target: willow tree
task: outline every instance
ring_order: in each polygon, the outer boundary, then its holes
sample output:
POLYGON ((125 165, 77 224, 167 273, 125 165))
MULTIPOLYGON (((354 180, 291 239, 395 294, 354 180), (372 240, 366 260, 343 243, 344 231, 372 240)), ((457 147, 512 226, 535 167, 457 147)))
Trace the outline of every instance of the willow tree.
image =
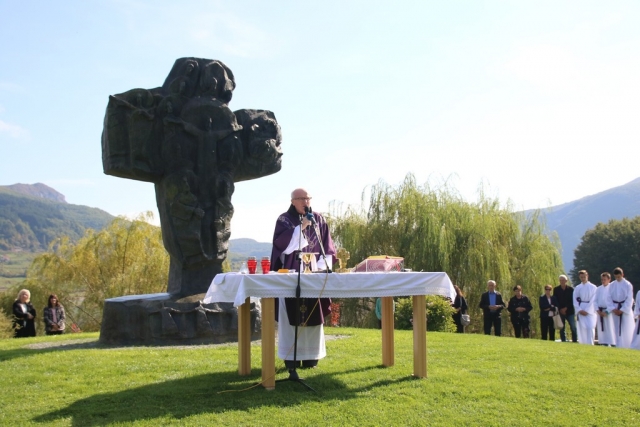
POLYGON ((51 243, 49 251, 35 258, 27 272, 27 279, 19 286, 31 290, 33 302, 39 313, 46 304, 49 293, 55 293, 65 307, 69 317, 84 330, 99 330, 105 299, 124 295, 143 294, 161 292, 166 290, 169 262, 169 258, 163 246, 160 228, 147 223, 152 214, 148 213, 132 221, 117 217, 105 228, 99 232, 89 229, 75 245, 66 236, 51 243))
MULTIPOLYGON (((381 182, 371 188, 368 206, 366 211, 364 191, 360 208, 350 206, 343 212, 334 204, 329 216, 336 244, 350 251, 350 260, 355 263, 372 255, 391 255, 404 257, 405 266, 416 271, 446 271, 452 281, 463 289, 469 302, 472 323, 468 330, 477 331, 482 329, 482 315, 478 306, 481 294, 485 291, 487 280, 494 279, 507 300, 511 297, 511 289, 516 283, 521 285, 536 307, 532 314, 532 327, 536 328, 537 299, 545 283, 554 283, 558 274, 563 271, 557 238, 552 240, 546 233, 544 224, 537 212, 528 216, 514 212, 509 204, 503 208, 498 200, 487 197, 481 191, 476 202, 466 202, 457 192, 446 185, 433 189, 427 184, 420 187, 411 173, 397 188, 381 182)), ((355 313, 352 320, 343 308, 343 320, 357 324, 369 302, 361 300, 353 302, 344 301, 355 313)))

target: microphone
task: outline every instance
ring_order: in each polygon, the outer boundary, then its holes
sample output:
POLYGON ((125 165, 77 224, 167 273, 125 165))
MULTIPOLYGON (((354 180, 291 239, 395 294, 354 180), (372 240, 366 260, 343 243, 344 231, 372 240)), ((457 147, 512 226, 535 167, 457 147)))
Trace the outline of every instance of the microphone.
POLYGON ((316 221, 314 216, 310 207, 305 206, 304 208, 306 217, 314 226, 316 223, 316 221))

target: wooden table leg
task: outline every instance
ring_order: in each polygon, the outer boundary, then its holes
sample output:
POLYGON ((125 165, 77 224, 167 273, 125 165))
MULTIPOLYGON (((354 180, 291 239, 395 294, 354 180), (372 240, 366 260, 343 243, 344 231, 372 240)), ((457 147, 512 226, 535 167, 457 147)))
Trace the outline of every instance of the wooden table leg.
POLYGON ((383 366, 389 367, 394 365, 394 328, 393 297, 382 297, 382 362, 383 366))
POLYGON ((250 299, 246 298, 245 303, 238 307, 238 369, 239 375, 243 376, 250 375, 251 371, 251 339, 250 304, 250 299))
POLYGON ((413 296, 413 340, 414 362, 414 367, 413 376, 421 378, 427 378, 427 353, 426 330, 426 300, 424 295, 420 296, 413 296))
POLYGON ((262 326, 262 384, 265 389, 272 390, 275 388, 275 298, 262 298, 261 301, 262 312, 261 310, 262 326))

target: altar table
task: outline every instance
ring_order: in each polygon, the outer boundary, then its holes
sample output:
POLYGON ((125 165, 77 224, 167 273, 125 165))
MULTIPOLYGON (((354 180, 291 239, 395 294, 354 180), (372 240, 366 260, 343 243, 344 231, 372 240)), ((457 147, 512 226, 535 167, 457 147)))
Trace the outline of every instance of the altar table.
MULTIPOLYGON (((361 272, 359 273, 330 274, 314 273, 300 274, 301 297, 306 298, 328 297, 333 298, 382 297, 382 357, 384 366, 394 366, 393 321, 393 296, 413 296, 413 330, 414 376, 423 378, 427 375, 426 356, 426 312, 425 295, 440 295, 454 300, 456 295, 453 285, 445 272, 361 272)), ((233 302, 238 309, 238 346, 239 350, 238 369, 240 375, 250 375, 250 348, 251 333, 250 322, 249 297, 261 297, 262 337, 262 385, 269 390, 275 387, 275 298, 295 297, 298 274, 294 273, 285 274, 273 272, 269 274, 249 274, 229 273, 216 275, 203 301, 204 303, 221 302, 233 302)))

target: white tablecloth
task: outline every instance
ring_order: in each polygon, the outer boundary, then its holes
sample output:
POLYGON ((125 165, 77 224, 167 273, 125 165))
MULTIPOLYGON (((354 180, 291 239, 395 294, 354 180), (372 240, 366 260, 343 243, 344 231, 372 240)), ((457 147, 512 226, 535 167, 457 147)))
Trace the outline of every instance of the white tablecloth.
MULTIPOLYGON (((446 273, 442 272, 388 272, 382 273, 363 272, 359 273, 329 274, 315 273, 301 274, 301 297, 313 298, 318 297, 348 298, 359 297, 377 297, 427 295, 439 295, 453 299, 456 295, 453 285, 446 273)), ((203 301, 204 303, 221 302, 233 302, 236 307, 242 305, 248 297, 268 298, 273 297, 295 297, 298 273, 243 274, 235 273, 225 273, 216 275, 203 301)))

